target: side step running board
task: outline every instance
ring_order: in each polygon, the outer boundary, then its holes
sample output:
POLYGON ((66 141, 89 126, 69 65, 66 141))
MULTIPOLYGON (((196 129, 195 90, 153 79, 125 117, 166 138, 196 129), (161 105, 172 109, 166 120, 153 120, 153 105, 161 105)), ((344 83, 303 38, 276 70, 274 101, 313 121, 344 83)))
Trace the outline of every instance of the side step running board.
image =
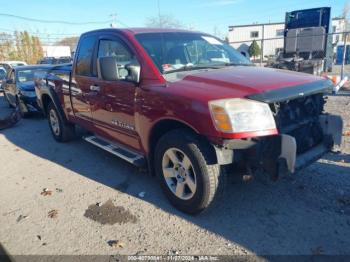
POLYGON ((84 140, 114 155, 115 155, 132 164, 139 167, 144 166, 146 162, 144 156, 137 153, 128 149, 121 145, 112 143, 101 138, 94 136, 90 136, 86 137, 83 137, 84 140))

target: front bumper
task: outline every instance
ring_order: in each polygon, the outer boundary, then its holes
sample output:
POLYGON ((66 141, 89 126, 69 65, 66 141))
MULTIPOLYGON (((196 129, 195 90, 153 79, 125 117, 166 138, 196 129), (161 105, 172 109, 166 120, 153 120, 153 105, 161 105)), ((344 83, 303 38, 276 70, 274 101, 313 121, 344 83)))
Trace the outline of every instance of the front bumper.
POLYGON ((221 149, 216 148, 217 157, 219 164, 231 164, 235 162, 243 162, 254 170, 263 170, 272 176, 270 177, 275 180, 281 176, 294 173, 318 160, 325 154, 330 151, 333 147, 338 147, 341 145, 343 124, 341 117, 328 114, 319 116, 319 121, 323 134, 322 142, 314 146, 308 150, 299 154, 298 151, 296 139, 292 136, 284 134, 259 138, 254 138, 247 140, 227 140, 221 149))

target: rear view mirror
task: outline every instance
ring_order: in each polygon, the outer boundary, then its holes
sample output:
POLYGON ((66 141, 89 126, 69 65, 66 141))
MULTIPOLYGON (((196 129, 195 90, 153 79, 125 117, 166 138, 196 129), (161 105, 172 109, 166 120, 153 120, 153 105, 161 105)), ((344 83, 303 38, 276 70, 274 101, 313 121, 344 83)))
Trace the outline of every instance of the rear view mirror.
POLYGON ((6 82, 8 84, 13 84, 13 80, 11 79, 7 79, 6 82))
POLYGON ((102 80, 112 81, 119 80, 118 75, 118 70, 117 61, 115 57, 100 57, 102 58, 98 58, 97 69, 99 78, 104 79, 102 80))

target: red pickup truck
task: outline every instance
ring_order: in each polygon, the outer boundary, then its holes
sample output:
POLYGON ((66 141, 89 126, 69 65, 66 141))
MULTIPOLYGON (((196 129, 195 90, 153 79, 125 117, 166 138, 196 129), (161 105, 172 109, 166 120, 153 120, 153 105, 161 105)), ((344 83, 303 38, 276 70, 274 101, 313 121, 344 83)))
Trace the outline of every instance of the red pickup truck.
POLYGON ((174 206, 187 213, 197 213, 208 207, 224 184, 227 167, 242 163, 252 175, 261 169, 275 178, 283 174, 293 173, 300 168, 316 160, 333 147, 341 144, 342 118, 324 112, 325 94, 332 91, 333 85, 329 80, 300 73, 257 67, 226 43, 205 33, 165 29, 103 29, 83 34, 80 38, 73 64, 54 66, 45 72, 39 73, 36 79, 36 90, 39 104, 48 117, 50 128, 55 139, 62 143, 74 138, 75 126, 80 126, 89 132, 85 140, 137 166, 145 166, 158 177, 166 195, 174 206))

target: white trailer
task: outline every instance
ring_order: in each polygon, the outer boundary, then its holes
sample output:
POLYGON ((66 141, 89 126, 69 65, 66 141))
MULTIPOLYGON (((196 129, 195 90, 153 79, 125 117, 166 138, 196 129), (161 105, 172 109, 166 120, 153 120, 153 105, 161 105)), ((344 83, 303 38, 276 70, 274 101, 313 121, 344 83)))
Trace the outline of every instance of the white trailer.
POLYGON ((62 57, 70 57, 71 55, 71 50, 69 46, 43 46, 44 57, 53 57, 57 58, 62 57))

